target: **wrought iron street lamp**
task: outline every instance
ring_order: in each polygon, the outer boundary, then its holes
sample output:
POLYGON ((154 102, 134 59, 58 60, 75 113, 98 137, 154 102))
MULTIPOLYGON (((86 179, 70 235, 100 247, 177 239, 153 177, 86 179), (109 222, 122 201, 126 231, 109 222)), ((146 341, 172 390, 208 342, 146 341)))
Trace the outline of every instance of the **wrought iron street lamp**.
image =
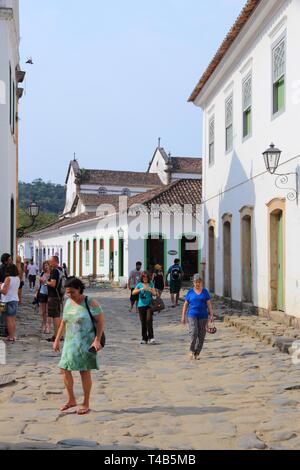
POLYGON ((280 189, 288 189, 287 199, 290 201, 296 201, 298 205, 299 195, 299 180, 297 172, 280 174, 276 172, 279 166, 282 152, 272 143, 269 148, 263 154, 265 165, 268 172, 273 175, 277 176, 275 183, 276 187, 280 189), (289 185, 291 175, 296 178, 296 182, 295 187, 291 188, 287 188, 288 183, 289 185))
POLYGON ((27 230, 33 226, 36 220, 39 215, 40 211, 40 207, 36 202, 32 202, 28 207, 28 211, 27 212, 31 219, 31 223, 30 224, 26 226, 22 226, 17 229, 17 236, 18 238, 22 238, 24 235, 26 230, 27 230))

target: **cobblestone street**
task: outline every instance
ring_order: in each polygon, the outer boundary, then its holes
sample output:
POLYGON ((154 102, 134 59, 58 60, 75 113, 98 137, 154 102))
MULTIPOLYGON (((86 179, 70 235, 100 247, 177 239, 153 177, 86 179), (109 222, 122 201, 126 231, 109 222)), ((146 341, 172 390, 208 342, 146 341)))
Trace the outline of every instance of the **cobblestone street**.
MULTIPOLYGON (((300 365, 293 365, 291 357, 221 322, 217 322, 218 332, 216 336, 208 337, 200 361, 191 362, 188 358, 189 339, 186 330, 180 323, 181 310, 168 309, 155 317, 156 346, 140 346, 140 325, 137 316, 128 312, 128 292, 120 289, 104 290, 91 294, 100 300, 106 316, 107 347, 101 354, 101 370, 93 374, 92 411, 88 416, 80 417, 73 413, 60 413, 59 408, 65 402, 64 389, 57 366, 59 357, 39 333, 40 321, 31 304, 29 294, 25 295, 25 304, 20 310, 18 328, 20 339, 16 344, 8 346, 7 366, 1 366, 1 375, 12 373, 16 382, 0 388, 0 448, 58 448, 155 449, 300 449, 300 411, 299 390, 295 389, 300 383, 300 365)), ((76 390, 79 400, 81 396, 80 379, 76 375, 76 390)), ((226 313, 219 304, 215 304, 217 313, 226 313)))

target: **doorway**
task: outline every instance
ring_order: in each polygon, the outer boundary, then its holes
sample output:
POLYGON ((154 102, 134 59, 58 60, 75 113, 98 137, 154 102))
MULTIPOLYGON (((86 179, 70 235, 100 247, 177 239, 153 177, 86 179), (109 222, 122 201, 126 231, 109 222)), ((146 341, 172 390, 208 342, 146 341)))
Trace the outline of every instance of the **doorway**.
POLYGON ((93 241, 93 277, 96 278, 97 276, 97 241, 95 238, 93 241))
POLYGON ((83 242, 84 241, 80 240, 79 245, 79 276, 82 277, 83 275, 83 242))
POLYGON ((158 264, 162 266, 164 273, 166 268, 165 263, 165 241, 162 235, 156 236, 151 234, 146 241, 146 248, 145 265, 147 270, 154 273, 154 267, 158 264))
POLYGON ((231 222, 227 221, 223 223, 223 259, 224 269, 223 267, 224 273, 224 290, 223 295, 227 298, 231 298, 232 294, 231 265, 231 222))
POLYGON ((209 286, 210 292, 214 293, 215 291, 215 227, 210 225, 209 230, 209 286))
POLYGON ((183 281, 190 281, 195 274, 199 273, 199 252, 198 237, 189 237, 183 236, 180 242, 181 244, 181 264, 184 272, 184 276, 183 281))
POLYGON ((271 310, 285 312, 284 284, 284 236, 283 215, 283 211, 278 209, 272 212, 270 216, 270 251, 271 291, 271 310))
POLYGON ((109 264, 110 276, 109 274, 110 280, 114 280, 114 239, 110 239, 110 251, 109 258, 110 262, 109 264))
POLYGON ((241 240, 241 246, 242 254, 241 258, 242 264, 241 268, 242 274, 242 298, 243 302, 251 303, 253 301, 252 294, 252 281, 253 277, 252 272, 252 218, 248 215, 242 218, 241 225, 242 223, 241 232, 242 237, 241 240))

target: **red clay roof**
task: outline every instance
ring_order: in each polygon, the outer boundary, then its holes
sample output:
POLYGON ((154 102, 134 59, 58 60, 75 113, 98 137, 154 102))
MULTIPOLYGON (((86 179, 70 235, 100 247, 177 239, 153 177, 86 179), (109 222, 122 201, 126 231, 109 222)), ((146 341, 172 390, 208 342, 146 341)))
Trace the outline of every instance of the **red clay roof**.
POLYGON ((138 187, 143 186, 153 187, 154 186, 161 186, 162 182, 157 174, 153 174, 140 172, 124 171, 96 170, 84 170, 81 176, 81 184, 96 184, 100 186, 123 186, 124 188, 136 186, 138 187))
POLYGON ((171 157, 172 163, 172 173, 187 173, 202 174, 202 159, 200 158, 186 157, 171 157))
POLYGON ((233 43, 239 35, 242 30, 262 0, 248 0, 242 11, 221 45, 213 59, 204 73, 201 78, 188 100, 190 102, 194 102, 197 97, 222 60, 225 55, 228 51, 233 43))
POLYGON ((141 204, 145 205, 149 208, 152 204, 157 205, 166 204, 170 206, 177 204, 181 206, 189 204, 194 206, 201 203, 202 197, 202 181, 197 179, 180 179, 161 189, 158 189, 135 196, 129 199, 128 204, 129 207, 135 204, 141 204))

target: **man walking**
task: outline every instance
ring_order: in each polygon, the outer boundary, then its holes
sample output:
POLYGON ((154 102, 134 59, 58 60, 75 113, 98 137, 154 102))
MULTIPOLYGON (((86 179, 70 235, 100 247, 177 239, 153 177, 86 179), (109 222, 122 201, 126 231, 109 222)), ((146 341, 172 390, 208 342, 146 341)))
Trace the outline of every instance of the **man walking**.
POLYGON ((54 335, 49 341, 54 342, 61 323, 61 310, 62 299, 61 295, 62 281, 63 274, 59 267, 59 259, 57 256, 53 256, 50 260, 51 272, 49 279, 46 283, 48 290, 48 317, 53 319, 54 331, 54 335))
POLYGON ((35 265, 33 260, 32 259, 30 263, 28 266, 28 272, 29 286, 31 291, 34 291, 36 282, 36 278, 39 270, 37 265, 36 264, 35 265))
POLYGON ((137 261, 136 265, 136 269, 132 271, 131 272, 129 278, 128 285, 128 289, 132 290, 131 291, 131 295, 130 299, 131 305, 131 309, 128 311, 132 312, 134 308, 135 302, 136 304, 139 300, 139 295, 133 295, 133 292, 138 284, 141 282, 142 269, 142 263, 137 261))
POLYGON ((183 272, 183 271, 180 265, 180 261, 179 259, 175 259, 174 263, 169 269, 166 278, 166 285, 168 285, 168 278, 170 275, 170 290, 171 296, 172 308, 174 308, 178 307, 179 303, 180 291, 182 286, 183 272))

